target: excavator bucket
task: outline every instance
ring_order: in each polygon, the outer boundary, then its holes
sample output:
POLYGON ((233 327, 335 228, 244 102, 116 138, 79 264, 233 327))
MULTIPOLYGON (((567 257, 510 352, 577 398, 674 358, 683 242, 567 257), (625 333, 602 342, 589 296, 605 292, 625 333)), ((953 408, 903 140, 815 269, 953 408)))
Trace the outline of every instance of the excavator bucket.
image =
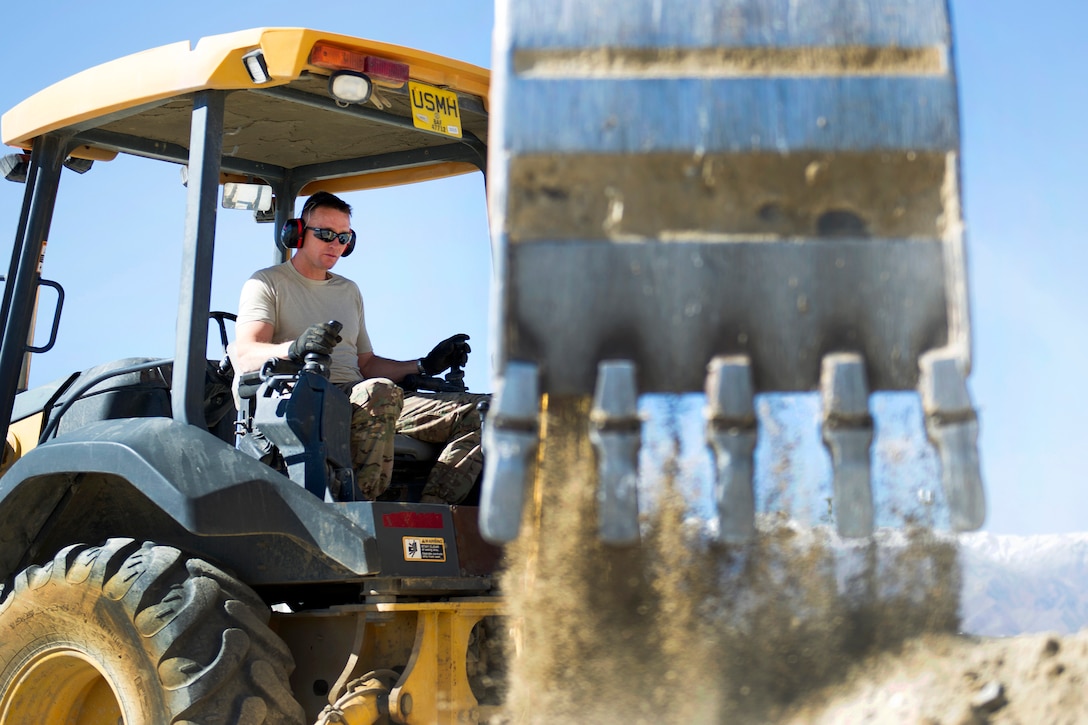
POLYGON ((874 528, 870 451, 874 432, 868 397, 878 391, 918 391, 928 436, 937 450, 953 529, 978 529, 986 514, 977 453, 977 418, 965 384, 970 368, 970 336, 960 196, 958 106, 947 1, 835 0, 801 3, 784 0, 558 0, 544 4, 498 0, 494 43, 489 188, 498 279, 494 306, 499 370, 484 444, 488 462, 481 504, 481 530, 496 542, 515 539, 535 459, 541 396, 593 396, 588 424, 598 460, 600 536, 621 544, 638 539, 637 462, 640 439, 639 394, 706 392, 706 438, 715 459, 718 529, 724 542, 744 542, 755 532, 754 450, 759 434, 753 398, 760 393, 820 391, 823 435, 832 463, 834 514, 842 536, 866 537, 874 528))

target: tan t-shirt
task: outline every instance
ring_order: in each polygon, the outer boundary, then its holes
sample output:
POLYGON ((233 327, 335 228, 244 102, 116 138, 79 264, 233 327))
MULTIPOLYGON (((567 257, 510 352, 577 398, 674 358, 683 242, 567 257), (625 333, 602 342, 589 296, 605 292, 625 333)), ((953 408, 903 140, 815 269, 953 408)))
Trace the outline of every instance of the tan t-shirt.
POLYGON ((274 327, 271 343, 279 343, 297 339, 307 327, 316 323, 334 320, 342 324, 341 337, 332 354, 330 380, 335 383, 352 383, 363 379, 358 367, 358 354, 373 351, 372 345, 366 329, 362 296, 357 285, 347 278, 330 273, 327 280, 311 280, 300 274, 289 261, 257 272, 243 285, 239 304, 237 323, 256 321, 268 323, 274 327))

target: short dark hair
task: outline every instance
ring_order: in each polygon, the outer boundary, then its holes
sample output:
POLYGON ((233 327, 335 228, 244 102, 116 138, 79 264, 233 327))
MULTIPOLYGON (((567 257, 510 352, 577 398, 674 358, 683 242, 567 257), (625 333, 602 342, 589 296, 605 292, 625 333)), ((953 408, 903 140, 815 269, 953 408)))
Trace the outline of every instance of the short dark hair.
POLYGON ((352 212, 351 206, 341 199, 333 194, 325 191, 318 191, 309 197, 302 208, 301 216, 305 221, 314 209, 321 207, 331 208, 344 213, 350 216, 352 212))

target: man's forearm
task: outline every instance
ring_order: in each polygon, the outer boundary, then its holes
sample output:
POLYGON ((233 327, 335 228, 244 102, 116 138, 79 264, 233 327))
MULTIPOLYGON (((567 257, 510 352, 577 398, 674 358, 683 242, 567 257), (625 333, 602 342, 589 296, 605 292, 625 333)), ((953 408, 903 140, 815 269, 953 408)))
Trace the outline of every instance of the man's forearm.
POLYGON ((236 343, 235 348, 236 357, 235 364, 236 369, 246 372, 260 369, 266 360, 273 358, 287 359, 291 341, 280 343, 270 343, 258 342, 236 343))
POLYGON ((374 355, 360 369, 365 378, 384 377, 399 383, 406 375, 413 374, 418 372, 416 360, 406 361, 398 361, 374 355))

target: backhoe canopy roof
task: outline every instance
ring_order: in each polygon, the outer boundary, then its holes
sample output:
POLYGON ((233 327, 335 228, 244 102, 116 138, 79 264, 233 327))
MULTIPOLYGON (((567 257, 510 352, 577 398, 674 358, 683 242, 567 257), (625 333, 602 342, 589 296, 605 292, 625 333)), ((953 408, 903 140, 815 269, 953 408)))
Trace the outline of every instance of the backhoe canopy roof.
POLYGON ((120 152, 187 164, 194 93, 206 90, 226 91, 222 181, 262 180, 276 187, 283 183, 295 194, 310 193, 319 179, 324 190, 347 191, 410 182, 474 171, 484 168, 489 72, 477 66, 404 47, 315 30, 296 28, 259 28, 203 38, 193 47, 183 41, 138 53, 88 69, 48 87, 4 114, 0 128, 5 144, 30 150, 36 138, 52 132, 71 137, 69 155, 75 159, 110 160, 120 152), (370 97, 359 104, 333 98, 329 78, 341 70, 358 86, 372 88, 370 97), (445 123, 433 115, 456 104, 458 122, 445 123))

